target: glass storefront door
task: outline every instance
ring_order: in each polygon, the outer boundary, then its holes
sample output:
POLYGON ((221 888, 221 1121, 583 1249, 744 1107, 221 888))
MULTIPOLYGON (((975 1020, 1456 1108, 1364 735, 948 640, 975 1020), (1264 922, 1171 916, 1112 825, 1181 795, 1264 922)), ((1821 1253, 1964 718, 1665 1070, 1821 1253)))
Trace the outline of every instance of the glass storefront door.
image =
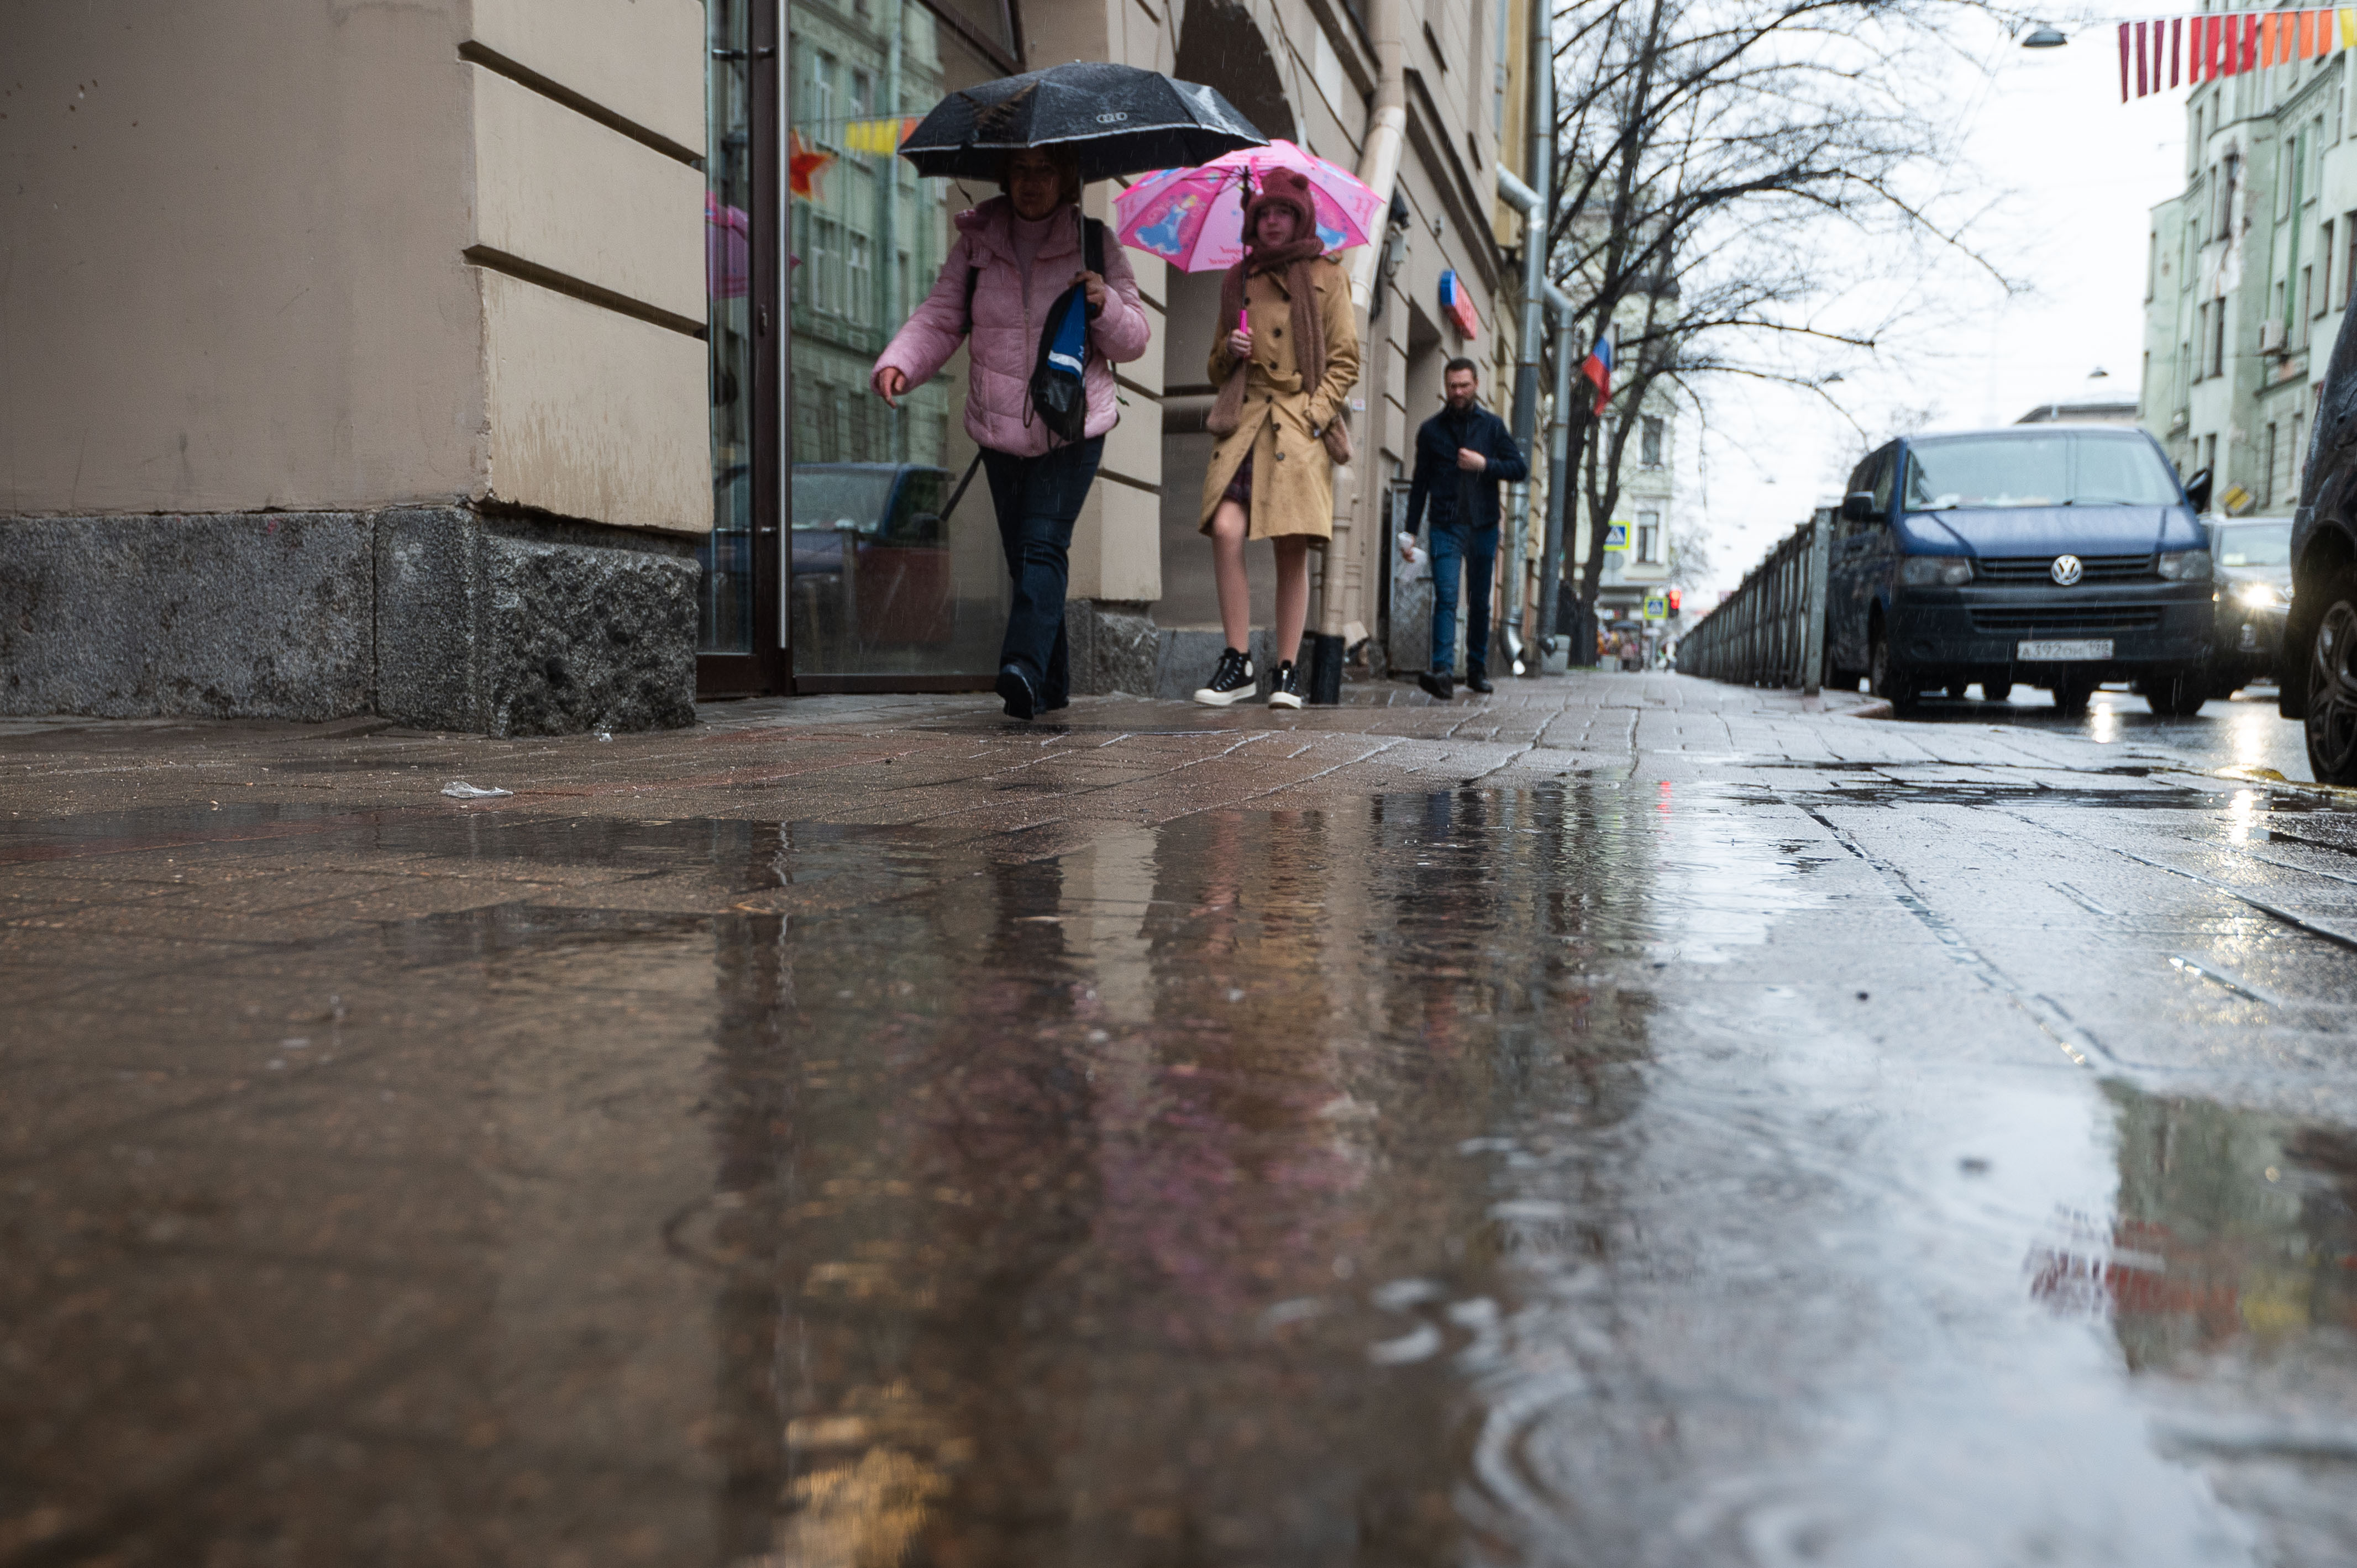
POLYGON ((700 550, 699 690, 705 696, 854 689, 987 689, 1004 622, 1007 589, 985 482, 978 475, 953 509, 949 504, 975 450, 964 431, 965 350, 893 412, 868 390, 873 360, 933 284, 954 239, 953 215, 997 192, 916 176, 896 151, 900 135, 950 91, 1020 69, 1014 0, 845 0, 826 6, 776 0, 705 0, 708 50, 705 220, 714 526, 700 550))
POLYGON ((788 153, 790 162, 791 469, 783 598, 795 690, 988 688, 1006 614, 1006 582, 985 480, 978 473, 953 510, 947 507, 976 450, 963 425, 967 356, 963 347, 934 378, 890 409, 869 388, 873 360, 934 283, 955 237, 953 215, 996 193, 996 188, 919 177, 895 150, 901 136, 948 91, 1007 73, 1013 60, 1010 16, 993 0, 967 0, 939 11, 916 0, 854 0, 840 6, 798 5, 790 11, 788 153))
POLYGON ((713 528, 700 550, 704 570, 699 611, 699 691, 705 695, 745 694, 784 690, 786 671, 778 629, 780 442, 775 438, 780 387, 774 316, 778 244, 776 0, 706 0, 707 37, 705 259, 707 282, 713 528))

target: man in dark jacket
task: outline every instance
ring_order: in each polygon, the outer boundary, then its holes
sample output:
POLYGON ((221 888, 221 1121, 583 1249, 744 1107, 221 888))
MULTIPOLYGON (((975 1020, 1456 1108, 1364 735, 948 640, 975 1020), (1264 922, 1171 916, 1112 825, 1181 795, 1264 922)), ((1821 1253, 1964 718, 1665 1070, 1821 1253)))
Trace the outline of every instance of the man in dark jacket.
POLYGON ((1492 582, 1500 530, 1499 484, 1526 479, 1528 463, 1502 420, 1477 404, 1478 371, 1470 359, 1450 360, 1443 374, 1447 406, 1419 427, 1405 532, 1414 537, 1429 504, 1434 590, 1431 669, 1417 678, 1424 690, 1441 701, 1454 697, 1453 650, 1459 566, 1463 568, 1468 610, 1466 684, 1474 692, 1487 693, 1493 689, 1486 672, 1492 582))

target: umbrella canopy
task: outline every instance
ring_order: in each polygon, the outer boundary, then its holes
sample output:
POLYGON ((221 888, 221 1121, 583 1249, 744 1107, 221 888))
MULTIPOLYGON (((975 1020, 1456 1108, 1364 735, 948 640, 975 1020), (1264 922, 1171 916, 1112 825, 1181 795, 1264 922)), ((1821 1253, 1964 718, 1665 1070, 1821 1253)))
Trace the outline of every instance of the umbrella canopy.
POLYGON ((1243 220, 1245 204, 1265 171, 1280 167, 1303 175, 1310 186, 1320 242, 1329 252, 1368 243, 1376 231, 1384 204, 1382 198, 1345 169, 1281 139, 1261 147, 1231 153, 1195 167, 1168 169, 1146 177, 1115 198, 1116 233, 1123 243, 1160 256, 1186 272, 1200 272, 1225 268, 1243 256, 1243 220))
POLYGON ((1137 68, 1108 62, 1076 62, 997 80, 952 93, 932 110, 898 148, 923 176, 996 179, 1008 153, 1027 147, 1060 148, 1078 154, 1084 181, 1203 161, 1238 149, 1265 145, 1265 139, 1215 90, 1137 68))

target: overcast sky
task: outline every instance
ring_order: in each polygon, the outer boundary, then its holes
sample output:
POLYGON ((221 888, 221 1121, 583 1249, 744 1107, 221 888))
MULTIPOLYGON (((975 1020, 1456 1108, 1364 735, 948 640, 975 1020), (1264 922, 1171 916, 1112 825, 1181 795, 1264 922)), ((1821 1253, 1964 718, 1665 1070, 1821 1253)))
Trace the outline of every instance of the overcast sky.
POLYGON ((2068 47, 2029 52, 1998 34, 1973 40, 1992 73, 1967 91, 1962 146, 1973 176, 1959 195, 1983 192, 1996 204, 1975 227, 1983 249, 2033 292, 2009 299, 1989 275, 1957 261, 1929 284, 1962 309, 1958 325, 1918 334, 1833 387, 1849 418, 1806 393, 1725 381, 1706 388, 1708 429, 1681 445, 1686 466, 1680 512, 1702 532, 1712 560, 1711 585, 1728 589, 1839 480, 1862 449, 1858 426, 1879 436, 1917 408, 1943 428, 2010 423, 2039 403, 2104 389, 2136 397, 2141 360, 2148 209, 2180 189, 2186 88, 2120 104, 2116 35, 2110 25, 2072 30, 2068 47), (2109 380, 2088 381, 2099 366, 2109 380))

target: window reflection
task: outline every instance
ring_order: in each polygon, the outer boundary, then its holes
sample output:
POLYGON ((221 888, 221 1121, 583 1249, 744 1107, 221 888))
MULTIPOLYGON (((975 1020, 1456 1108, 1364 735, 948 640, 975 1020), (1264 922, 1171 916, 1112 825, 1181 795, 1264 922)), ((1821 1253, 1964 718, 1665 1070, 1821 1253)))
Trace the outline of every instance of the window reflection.
POLYGON ((750 15, 747 0, 706 0, 708 39, 705 225, 714 505, 713 531, 699 551, 705 568, 699 614, 698 649, 707 652, 748 653, 752 648, 752 447, 753 341, 750 328, 751 91, 750 15))
POLYGON ((896 153, 900 137, 949 91, 1003 74, 924 5, 874 0, 854 10, 800 6, 792 13, 789 112, 798 170, 791 204, 791 446, 788 605, 795 677, 977 674, 992 670, 1006 613, 1005 575, 985 487, 976 481, 952 514, 946 503, 975 450, 963 427, 966 357, 963 349, 895 413, 868 390, 874 359, 931 285, 956 236, 952 217, 996 190, 920 177, 896 153))

